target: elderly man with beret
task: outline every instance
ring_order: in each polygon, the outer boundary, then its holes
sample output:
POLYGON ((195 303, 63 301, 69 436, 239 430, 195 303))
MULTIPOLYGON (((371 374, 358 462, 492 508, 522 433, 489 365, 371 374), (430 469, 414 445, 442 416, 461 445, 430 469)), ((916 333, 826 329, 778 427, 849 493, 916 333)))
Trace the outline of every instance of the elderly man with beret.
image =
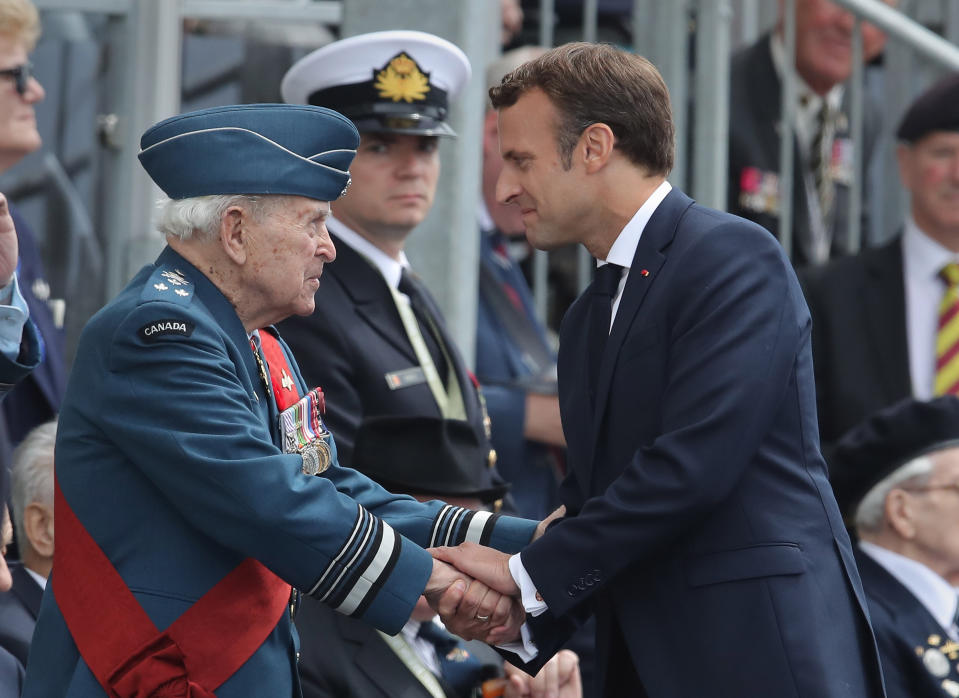
POLYGON ((536 524, 392 495, 365 477, 338 465, 334 441, 325 427, 323 391, 305 386, 295 361, 271 325, 291 314, 311 314, 324 265, 336 256, 325 226, 331 203, 345 190, 359 136, 350 121, 333 111, 312 106, 246 105, 210 109, 170 118, 149 129, 141 138, 140 162, 166 195, 157 225, 169 243, 156 262, 143 268, 122 292, 90 321, 81 337, 59 424, 55 474, 56 538, 54 569, 37 624, 24 693, 27 697, 72 696, 299 696, 297 638, 292 626, 298 590, 390 634, 400 630, 421 594, 471 615, 477 627, 506 620, 511 604, 450 569, 437 565, 420 545, 467 539, 515 550, 530 540, 536 524))
POLYGON ((908 397, 926 400, 943 393, 959 393, 958 315, 959 287, 959 73, 951 73, 924 91, 907 111, 897 130, 897 155, 901 182, 910 195, 911 209, 900 234, 886 244, 805 272, 801 277, 813 321, 812 335, 820 435, 827 450, 844 432, 875 411, 908 397))
POLYGON ((849 431, 837 445, 830 463, 834 490, 844 516, 860 537, 856 556, 880 652, 888 698, 928 698, 959 695, 959 631, 956 587, 959 583, 959 419, 959 398, 949 395, 926 402, 907 399, 874 414, 849 431))

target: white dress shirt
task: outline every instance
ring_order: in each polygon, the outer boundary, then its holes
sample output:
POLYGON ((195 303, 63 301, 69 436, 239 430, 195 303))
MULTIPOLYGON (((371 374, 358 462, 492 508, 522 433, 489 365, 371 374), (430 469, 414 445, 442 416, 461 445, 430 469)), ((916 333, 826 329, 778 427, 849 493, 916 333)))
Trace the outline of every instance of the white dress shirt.
POLYGON ((959 256, 941 245, 920 231, 910 216, 905 222, 902 240, 904 288, 905 292, 906 330, 910 374, 913 396, 924 401, 933 397, 935 374, 935 352, 938 324, 938 307, 946 290, 946 284, 937 274, 949 262, 959 261, 959 256))

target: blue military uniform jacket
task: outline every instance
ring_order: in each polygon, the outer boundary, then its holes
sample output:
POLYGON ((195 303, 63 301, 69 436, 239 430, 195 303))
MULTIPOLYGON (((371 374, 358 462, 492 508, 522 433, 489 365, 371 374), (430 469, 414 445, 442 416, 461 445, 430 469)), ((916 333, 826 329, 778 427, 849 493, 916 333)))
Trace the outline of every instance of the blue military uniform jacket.
POLYGON ((873 629, 877 639, 888 698, 942 698, 959 696, 959 643, 953 642, 940 624, 914 595, 874 559, 856 548, 856 559, 869 606, 873 629))
MULTIPOLYGON (((143 268, 122 293, 91 320, 82 334, 59 425, 56 472, 64 497, 158 628, 164 629, 245 558, 254 557, 293 586, 390 634, 401 629, 431 572, 432 560, 422 546, 477 538, 504 550, 517 550, 529 541, 536 524, 394 496, 366 478, 336 462, 320 477, 303 475, 300 455, 282 453, 275 403, 261 382, 246 331, 226 297, 195 268, 168 247, 154 265, 143 268)), ((37 625, 24 697, 104 695, 74 645, 51 589, 47 588, 37 625)), ((295 641, 290 618, 285 613, 265 642, 216 692, 217 696, 299 696, 295 667, 295 641)), ((306 387, 287 349, 287 358, 301 394, 306 387)))

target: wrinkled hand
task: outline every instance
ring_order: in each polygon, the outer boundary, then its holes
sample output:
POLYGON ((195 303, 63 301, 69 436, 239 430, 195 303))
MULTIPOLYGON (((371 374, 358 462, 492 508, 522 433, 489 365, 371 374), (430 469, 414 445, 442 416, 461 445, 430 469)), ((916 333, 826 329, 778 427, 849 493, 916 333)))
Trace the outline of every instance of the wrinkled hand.
POLYGON ((0 287, 6 286, 11 280, 16 269, 18 257, 18 245, 15 227, 9 209, 6 197, 0 192, 0 287))
POLYGON ((508 663, 504 663, 504 669, 508 682, 503 698, 582 698, 582 688, 577 654, 569 650, 561 650, 546 663, 534 678, 508 663))
POLYGON ((497 638, 506 633, 512 634, 514 627, 517 635, 524 616, 522 606, 517 610, 513 599, 495 591, 461 571, 435 558, 433 572, 424 592, 427 602, 440 616, 449 631, 467 640, 480 639, 485 641, 489 637, 497 638))
POLYGON ((531 542, 536 540, 543 535, 550 524, 555 520, 564 516, 565 516, 566 510, 565 505, 562 505, 539 523, 536 528, 533 536, 531 542))
POLYGON ((439 614, 448 630, 466 639, 478 639, 493 645, 514 641, 520 637, 520 629, 525 620, 525 611, 519 599, 519 590, 509 573, 508 556, 493 549, 471 543, 465 543, 455 548, 434 548, 429 550, 439 564, 453 563, 460 573, 474 579, 466 591, 453 587, 441 597, 436 605, 430 604, 439 614))

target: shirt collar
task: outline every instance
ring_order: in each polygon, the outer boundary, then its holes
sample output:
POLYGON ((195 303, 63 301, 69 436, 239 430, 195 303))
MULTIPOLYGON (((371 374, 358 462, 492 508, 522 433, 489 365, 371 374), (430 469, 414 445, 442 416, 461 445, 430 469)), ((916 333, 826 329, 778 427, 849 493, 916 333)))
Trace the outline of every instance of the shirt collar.
POLYGON ((652 193, 622 230, 614 242, 605 260, 597 260, 597 266, 606 263, 615 263, 629 270, 631 265, 642 234, 652 215, 659 205, 672 189, 670 183, 664 180, 652 193))
POLYGON ((392 288, 397 289, 401 278, 402 270, 411 267, 405 252, 401 251, 399 260, 395 260, 377 247, 371 242, 332 216, 327 221, 327 227, 329 231, 354 250, 368 259, 380 272, 392 288))
POLYGON ((23 565, 23 568, 36 582, 42 589, 46 589, 47 578, 27 567, 23 565))
POLYGON ((957 260, 956 254, 938 243, 919 229, 913 218, 908 216, 904 225, 903 243, 904 267, 908 278, 912 278, 926 280, 935 279, 946 264, 957 260))
POLYGON ((861 540, 858 544, 861 550, 870 556, 912 593, 922 604, 942 627, 947 630, 951 628, 957 607, 957 595, 955 590, 947 581, 923 564, 878 545, 861 540))

